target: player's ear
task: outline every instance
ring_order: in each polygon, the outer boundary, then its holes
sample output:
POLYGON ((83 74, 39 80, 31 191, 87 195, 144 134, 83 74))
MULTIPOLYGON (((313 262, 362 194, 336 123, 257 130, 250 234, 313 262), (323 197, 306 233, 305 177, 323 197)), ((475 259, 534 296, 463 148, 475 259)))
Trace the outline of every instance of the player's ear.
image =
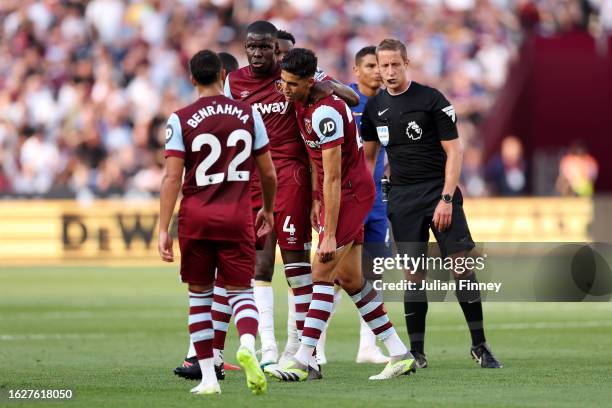
POLYGON ((222 68, 220 72, 220 79, 222 83, 224 83, 227 76, 227 72, 225 68, 222 68))
POLYGON ((311 88, 315 85, 315 81, 314 78, 308 78, 307 83, 309 88, 311 88))
POLYGON ((352 70, 354 74, 358 79, 359 75, 359 71, 357 66, 356 65, 352 67, 352 70))
POLYGON ((190 75, 190 80, 192 84, 194 87, 197 86, 197 82, 196 81, 193 77, 194 76, 190 75))

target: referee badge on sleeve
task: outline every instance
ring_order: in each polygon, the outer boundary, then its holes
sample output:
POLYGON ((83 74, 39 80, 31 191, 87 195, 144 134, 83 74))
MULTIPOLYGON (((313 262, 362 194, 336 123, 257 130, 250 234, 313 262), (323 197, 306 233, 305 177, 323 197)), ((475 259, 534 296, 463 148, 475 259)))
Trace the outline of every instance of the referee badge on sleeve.
POLYGON ((379 140, 383 146, 387 146, 387 145, 389 141, 389 130, 388 126, 377 126, 376 128, 379 140))

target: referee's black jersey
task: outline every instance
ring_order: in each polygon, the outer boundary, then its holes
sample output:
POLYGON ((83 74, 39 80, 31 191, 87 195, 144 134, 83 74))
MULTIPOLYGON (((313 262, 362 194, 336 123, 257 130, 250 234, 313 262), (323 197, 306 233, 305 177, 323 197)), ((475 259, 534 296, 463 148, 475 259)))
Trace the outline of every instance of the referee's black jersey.
POLYGON ((407 185, 435 179, 443 180, 445 175, 446 156, 440 141, 458 138, 454 108, 450 103, 438 90, 412 81, 407 90, 401 94, 393 96, 385 90, 370 98, 365 108, 361 121, 361 135, 364 141, 379 141, 386 149, 391 170, 391 185, 407 185))

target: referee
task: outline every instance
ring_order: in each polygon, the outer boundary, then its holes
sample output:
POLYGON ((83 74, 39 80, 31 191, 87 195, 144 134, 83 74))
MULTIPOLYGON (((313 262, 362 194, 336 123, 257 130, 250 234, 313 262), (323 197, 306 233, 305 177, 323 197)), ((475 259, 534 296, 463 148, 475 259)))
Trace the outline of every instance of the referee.
MULTIPOLYGON (((399 251, 414 256, 426 254, 430 228, 434 234, 443 257, 455 257, 464 256, 475 246, 470 233, 462 206, 463 200, 458 185, 461 166, 462 154, 456 126, 455 109, 439 91, 409 80, 407 71, 409 63, 405 46, 400 40, 385 39, 378 46, 376 51, 381 77, 386 88, 368 101, 362 117, 361 128, 365 152, 369 167, 373 168, 381 143, 386 149, 391 171, 389 200, 387 212, 399 251)), ((426 275, 426 270, 419 270, 407 275, 407 279, 416 283, 416 290, 406 290, 404 298, 405 317, 412 351, 419 368, 426 368, 428 364, 424 350, 425 324, 428 307, 426 290, 419 288, 426 275)), ((485 339, 482 307, 479 290, 457 289, 456 294, 468 325, 472 340, 471 356, 484 368, 501 368, 501 364, 493 355, 485 339)), ((478 282, 472 270, 461 274, 455 273, 453 278, 478 282)))

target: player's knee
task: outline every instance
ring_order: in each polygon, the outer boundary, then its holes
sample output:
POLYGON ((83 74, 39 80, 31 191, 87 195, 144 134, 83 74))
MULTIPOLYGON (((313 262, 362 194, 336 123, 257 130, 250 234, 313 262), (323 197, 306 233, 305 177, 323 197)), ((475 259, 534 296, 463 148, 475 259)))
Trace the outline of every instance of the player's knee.
POLYGON ((255 280, 262 281, 271 282, 272 280, 274 269, 274 261, 270 262, 266 260, 267 261, 257 262, 255 270, 255 280))
POLYGON ((256 268, 255 279, 256 281, 260 281, 271 282, 273 277, 273 272, 268 269, 264 269, 256 268))
POLYGON ((285 250, 281 250, 281 254, 284 264, 297 263, 310 263, 310 251, 307 250, 305 251, 285 250))
POLYGON ((271 282, 273 276, 274 270, 275 253, 272 251, 271 255, 268 251, 258 251, 257 254, 255 272, 255 280, 271 282))
POLYGON ((235 291, 241 291, 251 289, 251 287, 249 286, 240 286, 230 285, 226 285, 225 288, 226 290, 235 291))
POLYGON ((333 274, 333 269, 328 267, 327 264, 320 264, 316 263, 318 264, 313 265, 312 272, 312 282, 327 282, 331 283, 334 281, 333 274))
POLYGON ((348 293, 354 293, 362 289, 363 283, 362 277, 359 275, 354 276, 346 276, 338 277, 338 280, 343 289, 348 293))
POLYGON ((213 283, 208 284, 204 285, 200 284, 193 284, 189 283, 188 286, 189 291, 194 292, 204 292, 212 289, 213 287, 213 283))

